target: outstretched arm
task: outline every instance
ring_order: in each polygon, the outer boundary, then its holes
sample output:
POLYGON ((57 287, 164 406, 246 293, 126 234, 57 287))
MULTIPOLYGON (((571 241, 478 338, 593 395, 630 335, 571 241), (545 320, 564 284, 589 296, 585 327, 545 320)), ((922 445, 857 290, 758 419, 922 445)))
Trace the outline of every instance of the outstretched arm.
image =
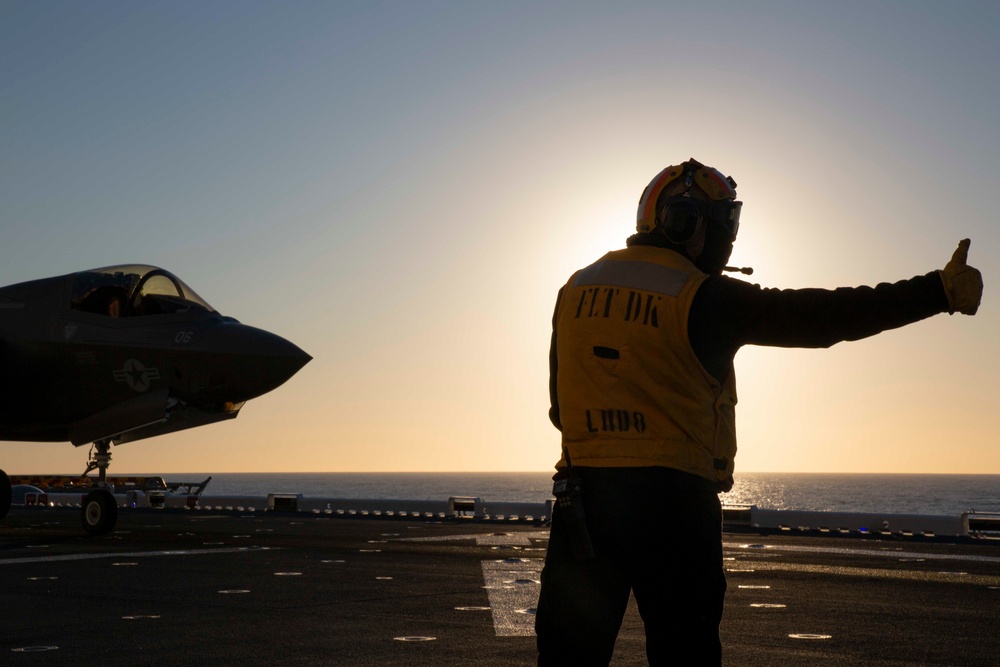
POLYGON ((766 289, 727 277, 712 277, 705 281, 693 302, 689 326, 691 344, 702 363, 711 374, 720 379, 724 377, 739 347, 747 344, 784 347, 824 348, 843 341, 857 340, 912 323, 942 312, 976 313, 982 289, 980 272, 966 264, 968 241, 963 241, 945 269, 891 284, 883 283, 873 287, 786 290, 766 289))

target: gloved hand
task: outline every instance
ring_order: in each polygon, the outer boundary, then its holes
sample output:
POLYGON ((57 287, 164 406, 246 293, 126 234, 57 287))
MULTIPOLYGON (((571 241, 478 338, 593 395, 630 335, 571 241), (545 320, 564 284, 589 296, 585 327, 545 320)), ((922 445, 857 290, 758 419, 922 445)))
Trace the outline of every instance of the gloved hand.
POLYGON ((971 243, 970 239, 964 239, 960 242, 951 259, 940 273, 949 304, 949 313, 959 312, 968 315, 975 315, 980 304, 983 288, 983 281, 980 271, 967 265, 968 251, 971 243))

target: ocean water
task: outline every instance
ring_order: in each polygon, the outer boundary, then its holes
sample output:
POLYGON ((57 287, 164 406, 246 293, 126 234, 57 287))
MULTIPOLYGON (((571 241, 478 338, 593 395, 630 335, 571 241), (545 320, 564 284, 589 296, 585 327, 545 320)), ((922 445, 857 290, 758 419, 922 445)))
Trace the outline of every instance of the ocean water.
MULTIPOLYGON (((869 474, 781 473, 738 473, 733 490, 721 496, 726 505, 755 505, 760 508, 818 511, 867 512, 953 516, 966 511, 1000 512, 1000 475, 869 474)), ((265 495, 269 493, 300 493, 307 497, 380 498, 423 500, 444 500, 451 496, 474 496, 490 501, 542 502, 551 497, 551 472, 520 473, 183 473, 162 475, 168 482, 199 481, 211 475, 205 495, 265 495)))

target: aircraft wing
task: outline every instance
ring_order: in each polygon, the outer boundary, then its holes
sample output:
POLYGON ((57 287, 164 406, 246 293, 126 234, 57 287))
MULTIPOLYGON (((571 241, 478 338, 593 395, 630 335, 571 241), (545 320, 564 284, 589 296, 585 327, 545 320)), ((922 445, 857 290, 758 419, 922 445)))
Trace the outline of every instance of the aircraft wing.
POLYGON ((116 445, 236 418, 244 403, 229 404, 219 411, 209 411, 181 404, 169 398, 167 388, 162 388, 117 404, 72 424, 69 430, 70 440, 76 447, 101 440, 112 440, 116 445))
POLYGON ((122 434, 152 426, 167 419, 168 397, 168 388, 161 388, 116 404, 70 425, 69 436, 73 445, 80 446, 101 440, 118 439, 122 434))
POLYGON ((125 432, 114 438, 115 444, 121 444, 173 432, 218 422, 233 419, 237 416, 243 404, 241 403, 231 409, 217 412, 209 412, 188 406, 171 410, 167 419, 125 432))

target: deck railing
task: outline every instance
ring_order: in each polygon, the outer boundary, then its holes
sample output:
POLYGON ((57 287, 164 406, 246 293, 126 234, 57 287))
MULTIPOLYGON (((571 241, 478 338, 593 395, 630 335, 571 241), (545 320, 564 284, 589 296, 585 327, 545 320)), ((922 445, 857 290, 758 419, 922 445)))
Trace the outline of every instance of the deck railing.
MULTIPOLYGON (((478 497, 453 496, 442 500, 364 499, 309 497, 294 493, 271 493, 264 496, 229 495, 187 495, 133 490, 115 494, 120 507, 176 508, 194 511, 299 512, 339 517, 417 519, 464 519, 480 521, 546 523, 552 515, 553 499, 543 503, 495 502, 478 497)), ((814 534, 889 535, 907 537, 1000 537, 1000 513, 963 512, 959 516, 783 510, 773 510, 747 506, 723 506, 724 526, 736 530, 756 529, 814 534)), ((27 493, 24 506, 50 507, 80 506, 85 493, 27 493)))

